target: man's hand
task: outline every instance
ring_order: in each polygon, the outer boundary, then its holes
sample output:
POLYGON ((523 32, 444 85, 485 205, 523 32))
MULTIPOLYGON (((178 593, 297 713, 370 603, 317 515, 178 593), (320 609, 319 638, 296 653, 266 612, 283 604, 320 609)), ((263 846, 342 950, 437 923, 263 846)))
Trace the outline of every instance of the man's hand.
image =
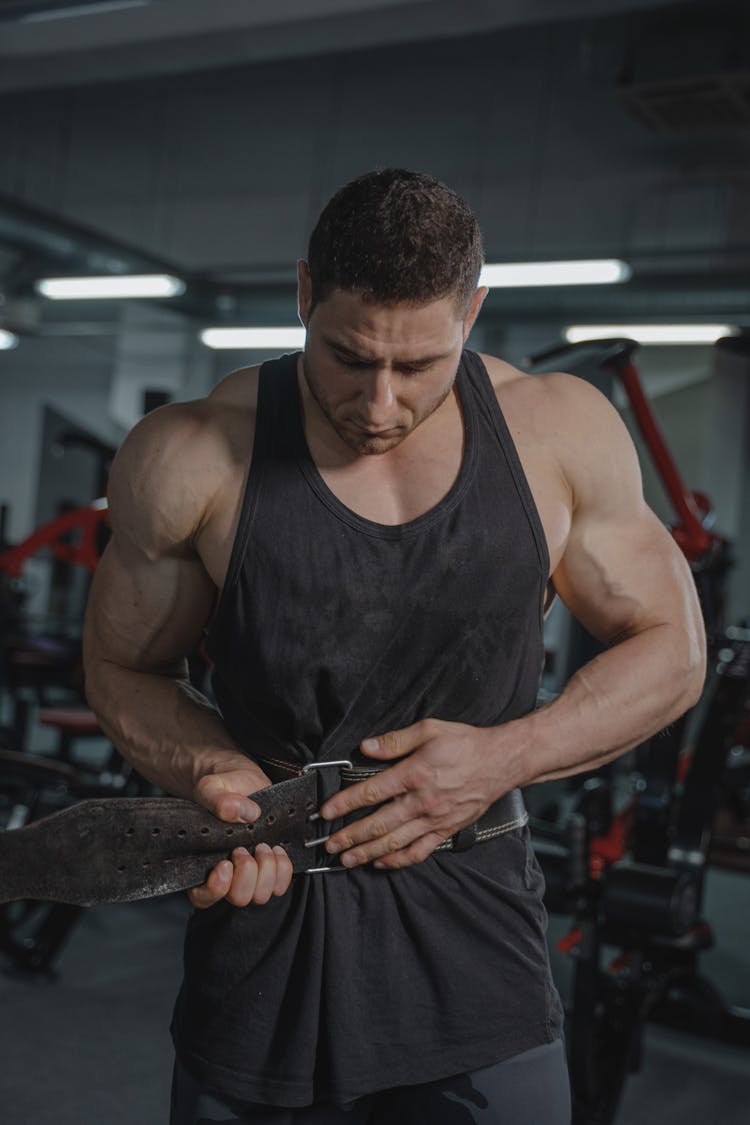
MULTIPOLYGON (((204 909, 225 898, 235 906, 245 906, 250 903, 265 904, 274 896, 283 895, 289 888, 293 872, 291 860, 281 847, 258 844, 252 856, 245 847, 234 848, 231 860, 225 860, 216 865, 204 884, 189 891, 188 896, 194 907, 204 909)), ((194 799, 220 819, 232 823, 254 823, 260 815, 260 807, 246 795, 272 784, 266 775, 256 766, 249 763, 247 767, 204 775, 196 784, 194 799)))
POLYGON ((363 741, 362 752, 382 760, 406 758, 371 778, 344 789, 326 802, 320 811, 325 820, 334 819, 359 808, 381 804, 374 812, 336 832, 325 845, 329 853, 341 853, 342 865, 349 867, 375 860, 375 866, 393 869, 424 861, 441 842, 480 817, 494 800, 515 786, 511 778, 503 778, 498 767, 498 728, 481 728, 429 718, 407 728, 363 741))

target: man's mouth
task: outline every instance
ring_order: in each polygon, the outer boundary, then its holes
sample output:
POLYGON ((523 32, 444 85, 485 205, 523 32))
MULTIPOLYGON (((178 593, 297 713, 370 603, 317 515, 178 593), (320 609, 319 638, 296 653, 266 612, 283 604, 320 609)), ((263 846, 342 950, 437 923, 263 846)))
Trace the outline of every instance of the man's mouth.
POLYGON ((379 429, 365 426, 360 423, 355 422, 354 425, 363 435, 370 437, 383 437, 390 436, 400 431, 400 427, 391 427, 379 429))

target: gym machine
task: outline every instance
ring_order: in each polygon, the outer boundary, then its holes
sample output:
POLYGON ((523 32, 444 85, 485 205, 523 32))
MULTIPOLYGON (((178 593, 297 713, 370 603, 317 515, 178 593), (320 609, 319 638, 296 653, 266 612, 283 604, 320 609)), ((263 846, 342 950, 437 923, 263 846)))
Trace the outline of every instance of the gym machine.
MULTIPOLYGON (((13 724, 0 728, 0 829, 18 828, 87 797, 138 795, 151 790, 113 750, 99 768, 86 767, 72 760, 71 745, 74 739, 102 734, 91 713, 83 709, 83 681, 80 666, 80 642, 48 633, 28 635, 23 628, 23 573, 27 560, 41 550, 48 550, 58 565, 83 567, 90 576, 94 572, 107 540, 107 503, 99 502, 66 512, 37 529, 21 543, 11 546, 5 539, 3 519, 0 540, 0 589, 5 609, 0 639, 3 657, 3 684, 13 700, 13 724), (32 689, 39 704, 44 706, 46 690, 63 689, 78 707, 40 710, 39 721, 59 730, 56 758, 25 753, 30 704, 23 694, 32 689)), ((54 963, 80 915, 80 907, 57 903, 21 901, 0 906, 0 952, 17 973, 52 975, 54 963)))

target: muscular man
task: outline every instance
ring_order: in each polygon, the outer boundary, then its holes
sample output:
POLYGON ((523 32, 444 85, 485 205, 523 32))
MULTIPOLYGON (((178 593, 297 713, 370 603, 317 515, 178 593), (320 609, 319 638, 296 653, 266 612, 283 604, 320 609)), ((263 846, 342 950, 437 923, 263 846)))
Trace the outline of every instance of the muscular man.
POLYGON ((282 848, 237 849, 192 891, 183 983, 172 1025, 176 1054, 172 1125, 212 1121, 266 1123, 484 1122, 488 1125, 565 1125, 569 1114, 560 1002, 549 975, 540 874, 518 806, 518 787, 591 769, 642 741, 695 703, 703 681, 702 627, 690 572, 669 535, 644 503, 635 451, 617 414, 591 385, 563 373, 530 378, 499 359, 463 349, 487 292, 477 286, 483 256, 479 229, 466 203, 433 178, 400 169, 369 173, 341 189, 322 213, 299 271, 299 311, 307 331, 305 352, 232 373, 204 400, 165 407, 144 419, 126 440, 111 472, 112 539, 95 578, 86 622, 88 697, 115 744, 141 773, 168 792, 201 803, 224 821, 255 821, 260 811, 249 795, 308 762, 345 758, 379 769, 326 797, 321 810, 331 871, 295 875, 282 848), (543 653, 543 604, 549 579, 567 606, 607 650, 576 674, 555 703, 534 710, 543 653), (191 689, 185 673, 185 655, 206 630, 218 709, 191 689), (467 848, 441 848, 481 817, 493 817, 493 831, 467 848))

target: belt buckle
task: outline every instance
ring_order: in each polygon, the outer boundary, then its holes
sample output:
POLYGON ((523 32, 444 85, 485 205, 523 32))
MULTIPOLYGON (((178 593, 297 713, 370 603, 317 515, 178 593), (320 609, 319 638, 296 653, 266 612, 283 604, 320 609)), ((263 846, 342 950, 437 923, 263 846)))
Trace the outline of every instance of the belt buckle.
MULTIPOLYGON (((329 768, 352 768, 352 762, 348 760, 333 760, 329 761, 313 762, 303 767, 302 772, 304 774, 314 770, 329 768)), ((331 865, 309 868, 304 873, 309 874, 336 871, 344 871, 348 870, 339 863, 331 865)), ((329 839, 331 833, 305 842, 304 847, 310 848, 322 845, 329 839)), ((308 821, 320 820, 320 812, 314 812, 308 817, 308 821)))

